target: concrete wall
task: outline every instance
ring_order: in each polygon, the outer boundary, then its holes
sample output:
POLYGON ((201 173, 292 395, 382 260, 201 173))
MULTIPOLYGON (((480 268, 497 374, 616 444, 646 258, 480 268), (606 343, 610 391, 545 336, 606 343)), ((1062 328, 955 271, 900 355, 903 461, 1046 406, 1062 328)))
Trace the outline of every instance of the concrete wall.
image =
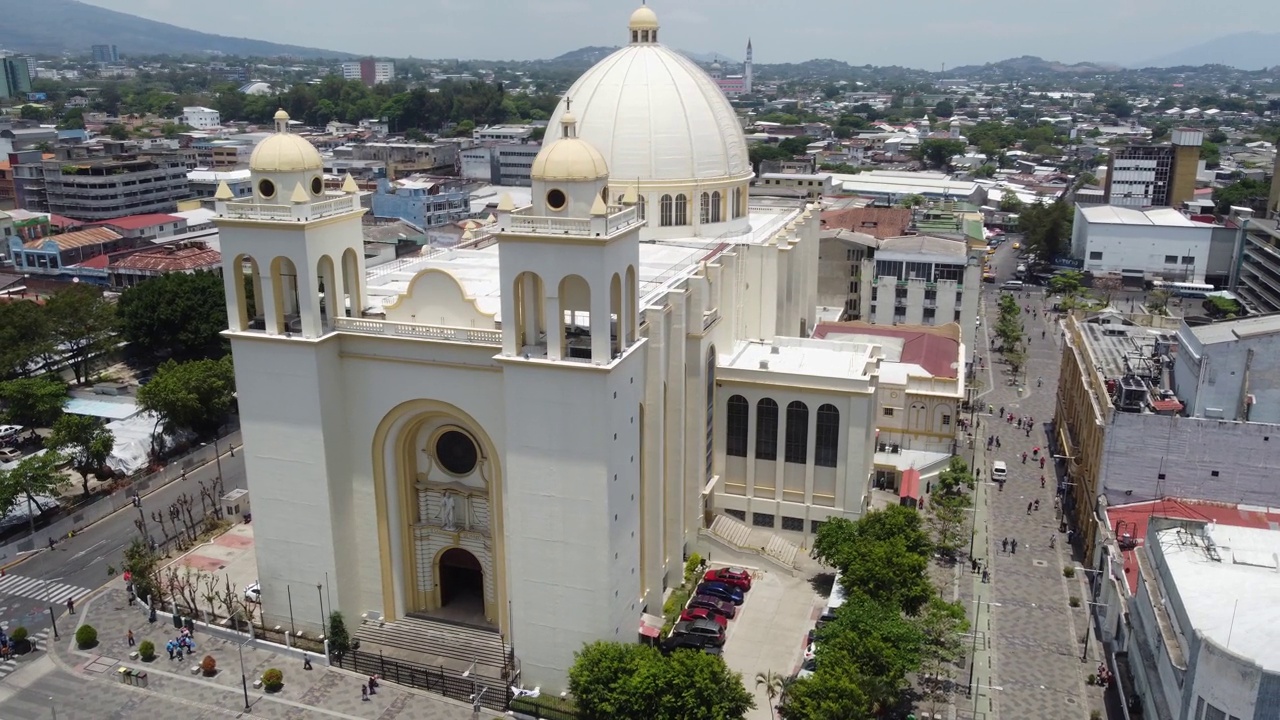
POLYGON ((1202 345, 1188 327, 1184 326, 1179 330, 1179 348, 1174 372, 1175 390, 1187 407, 1187 415, 1202 417, 1268 423, 1280 423, 1280 333, 1252 335, 1206 346, 1202 345), (1246 406, 1245 394, 1254 395, 1255 403, 1246 406))
POLYGON ((1073 255, 1084 260, 1084 270, 1096 273, 1118 273, 1124 270, 1140 270, 1151 276, 1180 281, 1202 282, 1209 263, 1209 252, 1213 229, 1209 227, 1174 227, 1088 223, 1077 208, 1076 224, 1073 228, 1073 255), (1183 264, 1183 257, 1193 257, 1194 264, 1183 264), (1176 258, 1173 264, 1165 261, 1170 257, 1176 258), (1095 258, 1095 253, 1101 253, 1101 258, 1095 258))

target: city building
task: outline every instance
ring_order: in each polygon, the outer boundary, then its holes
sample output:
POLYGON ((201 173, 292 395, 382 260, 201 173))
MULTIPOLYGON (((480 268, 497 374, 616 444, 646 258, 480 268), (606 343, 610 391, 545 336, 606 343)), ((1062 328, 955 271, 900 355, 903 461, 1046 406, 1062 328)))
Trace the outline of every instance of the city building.
POLYGON ((198 272, 211 272, 221 275, 222 265, 220 253, 201 241, 170 243, 157 247, 140 250, 111 258, 107 267, 109 286, 118 289, 124 289, 150 278, 172 273, 192 274, 198 272))
MULTIPOLYGON (((807 202, 746 202, 750 170, 740 129, 734 122, 704 123, 733 113, 702 69, 657 42, 657 15, 645 6, 630 18, 629 44, 585 74, 554 118, 554 130, 533 164, 530 206, 501 198, 489 239, 365 269, 359 196, 353 181, 336 193, 324 193, 321 158, 310 144, 288 132, 286 113, 277 113, 277 133, 259 145, 251 160, 255 195, 240 202, 220 190, 216 207, 250 491, 265 623, 320 616, 316 585, 329 581, 329 608, 372 620, 355 628, 356 637, 377 633, 383 642, 441 643, 442 618, 461 619, 519 663, 521 682, 557 692, 584 641, 638 638, 662 609, 665 589, 681 581, 685 555, 705 542, 701 531, 738 521, 723 513, 729 396, 720 390, 720 369, 745 379, 747 356, 785 354, 794 364, 815 321, 818 214, 807 202), (704 223, 687 213, 695 186, 732 201, 704 223), (649 68, 648 82, 621 82, 649 68), (652 214, 641 216, 643 195, 652 214)), ((774 426, 785 477, 809 468, 837 453, 835 486, 804 483, 815 497, 787 498, 786 512, 807 530, 830 517, 858 517, 866 506, 870 471, 868 402, 823 401, 831 395, 806 392, 813 375, 783 363, 773 378, 793 426, 774 426)), ((874 383, 870 349, 853 351, 837 395, 874 383)), ((508 668, 476 664, 470 677, 505 688, 508 668)))
POLYGON ((200 138, 192 142, 189 149, 193 154, 194 160, 198 168, 220 171, 243 169, 247 167, 248 159, 256 145, 264 136, 258 133, 220 137, 210 137, 200 138))
POLYGON ((95 63, 106 64, 113 64, 118 63, 120 59, 117 46, 112 44, 96 44, 91 46, 92 59, 95 63))
POLYGON ((143 241, 152 242, 184 233, 188 230, 186 220, 178 216, 164 213, 151 213, 119 217, 97 223, 95 225, 110 228, 132 244, 141 244, 134 241, 143 241))
POLYGON ((151 153, 118 155, 112 157, 44 160, 39 163, 39 177, 28 188, 31 194, 22 206, 26 209, 51 213, 82 221, 100 221, 129 215, 170 212, 177 209, 177 202, 189 196, 186 163, 179 154, 151 153))
POLYGON ((531 139, 535 129, 533 125, 496 125, 474 129, 472 137, 478 141, 527 141, 531 139))
POLYGON ((982 268, 981 247, 971 247, 962 241, 919 235, 877 240, 874 248, 869 247, 861 262, 859 296, 864 310, 857 318, 880 326, 911 325, 933 326, 954 323, 960 324, 962 345, 971 353, 976 346, 976 330, 982 268))
POLYGON ((1200 151, 1205 136, 1201 129, 1179 128, 1172 131, 1172 141, 1167 144, 1136 144, 1114 149, 1109 156, 1104 196, 1106 204, 1138 208, 1153 207, 1168 207, 1181 208, 1183 203, 1194 198, 1196 175, 1200 161, 1200 151))
POLYGON ((822 229, 819 254, 818 299, 820 307, 843 307, 842 319, 858 319, 863 317, 862 286, 863 262, 870 257, 883 239, 906 235, 912 224, 912 211, 906 208, 861 207, 821 212, 822 229))
POLYGON ((344 159, 364 161, 378 161, 384 164, 387 177, 393 179, 412 174, 451 171, 457 165, 459 157, 458 145, 453 143, 373 142, 340 146, 334 152, 335 159, 344 159))
POLYGON ((234 197, 239 198, 251 196, 253 191, 250 171, 246 168, 234 170, 212 170, 200 169, 189 171, 187 174, 190 196, 197 199, 204 199, 213 198, 221 184, 225 183, 234 197))
POLYGON ((531 183, 531 170, 533 162, 541 148, 540 143, 508 142, 487 142, 459 151, 461 177, 466 179, 486 182, 495 185, 528 187, 531 183))
MULTIPOLYGON (((1113 205, 1083 206, 1076 205, 1072 232, 1071 256, 1083 261, 1083 269, 1096 275, 1113 275, 1138 282, 1157 279, 1182 282, 1203 283, 1209 271, 1215 224, 1194 221, 1174 208, 1162 207, 1145 210, 1113 205)), ((1220 257, 1215 275, 1226 278, 1236 234, 1233 230, 1220 233, 1220 257)))
POLYGON ((753 75, 753 53, 751 41, 749 38, 746 49, 746 56, 742 74, 733 74, 725 75, 723 67, 719 62, 715 62, 711 65, 709 73, 712 79, 726 96, 731 98, 752 93, 753 75))
POLYGON ((785 188, 799 190, 804 197, 813 200, 819 200, 823 197, 832 195, 837 187, 831 174, 826 173, 803 174, 799 173, 763 173, 758 181, 757 189, 762 186, 767 189, 785 188))
POLYGON ((377 190, 373 193, 371 201, 372 214, 378 218, 399 218, 425 230, 445 225, 468 218, 470 214, 470 195, 464 188, 456 187, 447 181, 409 178, 392 181, 383 178, 378 181, 377 190))
POLYGON ((357 80, 369 86, 387 83, 394 79, 395 74, 394 63, 389 61, 377 61, 371 58, 366 58, 358 61, 346 62, 341 63, 341 70, 344 80, 357 80))
POLYGON ((221 119, 219 111, 210 108, 198 106, 189 106, 183 108, 182 114, 174 121, 180 125, 185 125, 198 130, 206 130, 212 128, 217 128, 221 126, 221 119))
POLYGON ((965 202, 977 205, 985 204, 987 197, 982 185, 971 180, 958 180, 944 173, 932 172, 914 172, 879 170, 872 170, 853 174, 831 173, 838 193, 870 198, 892 206, 898 204, 906 197, 916 195, 932 200, 965 202))
POLYGON ((10 258, 19 272, 41 274, 61 274, 64 270, 98 257, 137 246, 132 242, 125 240, 120 234, 109 228, 98 227, 45 236, 29 240, 16 236, 7 238, 10 258))
POLYGON ((1277 152, 1266 210, 1263 217, 1255 217, 1250 208, 1231 208, 1231 218, 1238 227, 1237 249, 1239 260, 1233 267, 1230 288, 1252 311, 1266 313, 1280 311, 1280 153, 1277 152))
POLYGON ((1173 386, 1188 416, 1205 418, 1280 424, 1280 384, 1272 383, 1271 378, 1280 376, 1280 314, 1272 314, 1193 325, 1184 322, 1178 329, 1173 380, 1173 386))
POLYGON ((0 99, 7 99, 16 98, 25 99, 27 93, 31 92, 31 67, 27 58, 11 57, 0 57, 0 99))

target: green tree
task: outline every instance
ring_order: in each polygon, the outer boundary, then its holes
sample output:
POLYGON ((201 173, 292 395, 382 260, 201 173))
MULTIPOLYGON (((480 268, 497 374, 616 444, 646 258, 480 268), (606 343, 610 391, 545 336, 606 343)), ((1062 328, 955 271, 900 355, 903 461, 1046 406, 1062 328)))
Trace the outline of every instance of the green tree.
POLYGON ((918 194, 910 194, 905 196, 900 200, 899 205, 906 208, 911 208, 923 206, 926 202, 924 197, 918 194))
POLYGON ((1201 159, 1206 161, 1206 169, 1217 169, 1220 165, 1220 151, 1218 145, 1206 141, 1202 144, 1200 154, 1201 159))
POLYGON ((829 665, 855 669, 857 674, 881 679, 898 690, 906 688, 907 676, 920 666, 923 637, 917 621, 906 617, 895 607, 877 602, 867 595, 855 592, 848 596, 844 604, 835 612, 835 618, 820 629, 817 636, 817 663, 819 668, 829 665))
POLYGON ((36 302, 16 301, 0 303, 0 378, 10 378, 27 375, 43 366, 54 348, 44 308, 36 302))
POLYGON ((57 292, 46 301, 45 310, 53 339, 57 342, 78 383, 88 381, 92 362, 99 355, 111 349, 116 343, 115 333, 117 328, 114 305, 104 298, 100 290, 84 284, 75 284, 57 292))
POLYGON ((63 114, 61 119, 57 125, 58 129, 85 129, 85 124, 83 118, 83 110, 80 108, 69 108, 63 114))
POLYGON ((1268 184, 1261 181, 1248 178, 1243 178, 1227 186, 1213 190, 1212 196, 1215 206, 1215 212, 1220 215, 1225 215, 1229 213, 1232 206, 1240 206, 1252 208, 1256 211, 1264 208, 1270 189, 1268 184))
POLYGON ((327 638, 332 651, 340 656, 346 653, 350 648, 350 638, 343 614, 339 611, 332 611, 328 619, 327 638))
POLYGON ((1072 270, 1061 272, 1050 278, 1048 285, 1049 293, 1067 296, 1074 296, 1080 294, 1083 290, 1084 275, 1081 271, 1072 270))
POLYGON ((936 104, 934 110, 935 115, 941 118, 949 118, 953 116, 955 111, 955 107, 952 102, 946 99, 942 99, 936 104))
POLYGON ((923 677, 928 679, 924 684, 926 698, 935 703, 946 703, 953 669, 964 654, 962 636, 969 628, 964 607, 958 603, 947 602, 938 597, 933 597, 914 621, 916 627, 922 638, 919 668, 923 677))
POLYGON ((1041 260, 1048 261, 1067 254, 1071 243, 1074 208, 1064 200, 1058 199, 1052 203, 1046 204, 1039 202, 1026 206, 1019 214, 1019 230, 1024 233, 1027 247, 1035 252, 1041 260))
POLYGON ((1003 193, 999 205, 999 209, 1005 212, 1016 213, 1021 211, 1024 205, 1016 192, 1011 189, 1006 189, 1003 193))
POLYGON ((180 361, 220 357, 226 353, 226 344, 221 335, 227 324, 225 291, 220 276, 210 272, 198 272, 193 274, 170 273, 149 279, 125 290, 117 301, 122 336, 134 347, 154 358, 172 358, 180 361))
POLYGON ((579 717, 583 720, 612 720, 616 718, 645 718, 653 720, 691 720, 706 718, 713 720, 737 720, 755 705, 754 700, 743 686, 741 676, 729 670, 721 658, 696 651, 678 651, 665 658, 653 646, 600 641, 586 645, 575 654, 575 660, 569 672, 569 689, 575 699, 579 717))
MULTIPOLYGON (((179 363, 170 359, 158 367, 151 381, 139 388, 137 393, 138 405, 144 410, 156 413, 158 430, 162 428, 168 433, 191 431, 199 437, 210 437, 223 425, 232 407, 235 385, 234 371, 230 355, 216 360, 211 359, 197 360, 179 363)), ((159 439, 153 436, 153 443, 159 439)))
POLYGON ((0 400, 3 404, 2 416, 7 423, 19 425, 34 429, 51 427, 62 413, 68 397, 67 385, 55 376, 43 375, 38 377, 17 379, 0 383, 0 400))
POLYGON ((1216 129, 1211 131, 1204 137, 1207 142, 1217 145, 1220 145, 1228 142, 1228 137, 1226 133, 1220 129, 1216 129))
POLYGON ((958 140, 944 139, 927 139, 920 143, 914 151, 912 155, 931 167, 942 169, 950 169, 952 157, 964 153, 966 148, 965 143, 958 140))
POLYGON ((130 136, 130 132, 123 124, 117 123, 109 126, 107 132, 110 138, 119 141, 127 140, 130 136))
POLYGON ((90 493, 88 476, 92 472, 97 472, 102 470, 114 446, 114 434, 96 418, 84 415, 64 414, 53 423, 51 434, 45 440, 46 447, 59 452, 70 461, 72 468, 81 476, 84 495, 87 497, 90 493))
POLYGON ((58 467, 63 461, 57 452, 46 451, 42 453, 30 455, 18 462, 16 466, 7 471, 0 472, 0 516, 6 514, 24 500, 35 510, 42 512, 47 508, 39 503, 38 496, 55 497, 69 482, 67 476, 61 473, 58 467))
POLYGON ((770 706, 771 717, 776 717, 776 700, 782 696, 791 680, 786 675, 769 670, 770 671, 757 673, 755 680, 755 686, 758 690, 762 685, 770 706))
POLYGON ((1147 296, 1147 308, 1153 312, 1161 315, 1166 314, 1168 303, 1172 296, 1172 292, 1167 289, 1162 288, 1151 291, 1147 296))

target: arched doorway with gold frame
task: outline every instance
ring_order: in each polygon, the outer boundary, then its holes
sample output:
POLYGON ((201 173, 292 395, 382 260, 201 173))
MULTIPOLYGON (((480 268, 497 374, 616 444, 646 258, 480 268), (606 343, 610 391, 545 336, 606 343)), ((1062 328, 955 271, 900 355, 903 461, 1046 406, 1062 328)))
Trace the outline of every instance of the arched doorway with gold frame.
POLYGON ((457 619, 447 610, 441 584, 441 558, 452 549, 465 550, 479 564, 484 601, 481 621, 507 632, 505 572, 502 521, 501 471, 497 451, 488 435, 471 416, 452 404, 429 400, 415 400, 402 403, 385 416, 374 436, 373 451, 384 616, 390 621, 411 614, 457 619))

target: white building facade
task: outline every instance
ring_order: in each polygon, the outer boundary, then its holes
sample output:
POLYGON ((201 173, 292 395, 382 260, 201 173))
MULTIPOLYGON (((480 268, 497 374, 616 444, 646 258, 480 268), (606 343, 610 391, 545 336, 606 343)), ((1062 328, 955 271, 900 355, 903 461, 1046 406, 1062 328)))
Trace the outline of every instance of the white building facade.
MULTIPOLYGON (((531 171, 532 204, 517 208, 508 196, 497 206, 494 241, 364 269, 358 190, 349 178, 340 193, 324 193, 320 156, 306 141, 287 132, 287 115, 278 113, 278 132, 259 145, 251 162, 255 195, 242 201, 221 187, 216 197, 249 484, 253 497, 263 616, 269 625, 289 617, 286 588, 330 583, 333 609, 394 622, 409 615, 435 617, 469 606, 477 622, 510 640, 526 685, 561 688, 575 651, 586 641, 636 639, 642 612, 661 614, 664 589, 681 581, 684 560, 727 497, 722 394, 716 384, 742 341, 798 343, 815 324, 818 210, 798 202, 747 205, 745 145, 737 125, 719 125, 716 136, 682 114, 715 92, 709 118, 729 117, 727 102, 701 70, 657 44, 657 16, 643 7, 630 19, 631 44, 616 53, 642 68, 670 71, 663 92, 631 78, 615 58, 588 72, 597 88, 566 101, 531 171), (663 195, 684 195, 685 202, 720 191, 721 214, 681 225, 659 223, 663 195), (668 124, 676 136, 641 132, 635 117, 668 124), (613 141, 597 145, 587 130, 613 141)), ((790 503, 808 519, 860 512, 867 481, 869 365, 819 391, 780 379, 778 399, 812 395, 813 418, 825 403, 836 405, 836 478, 815 477, 812 494, 838 498, 835 502, 790 503)), ((292 592, 292 610, 298 619, 318 616, 313 593, 292 592)))
POLYGON ((1183 282, 1203 283, 1209 260, 1214 225, 1191 220, 1173 208, 1141 210, 1111 205, 1076 207, 1072 233, 1072 256, 1084 261, 1084 270, 1097 274, 1108 274, 1183 282))
POLYGON ((877 325, 941 325, 954 322, 960 324, 962 343, 971 353, 976 344, 976 327, 982 269, 979 250, 971 251, 965 242, 925 236, 907 236, 880 240, 876 249, 862 261, 860 298, 864 311, 861 318, 877 325))
POLYGON ((190 107, 184 107, 182 115, 177 118, 177 123, 200 130, 221 127, 221 120, 219 110, 197 106, 190 107))

